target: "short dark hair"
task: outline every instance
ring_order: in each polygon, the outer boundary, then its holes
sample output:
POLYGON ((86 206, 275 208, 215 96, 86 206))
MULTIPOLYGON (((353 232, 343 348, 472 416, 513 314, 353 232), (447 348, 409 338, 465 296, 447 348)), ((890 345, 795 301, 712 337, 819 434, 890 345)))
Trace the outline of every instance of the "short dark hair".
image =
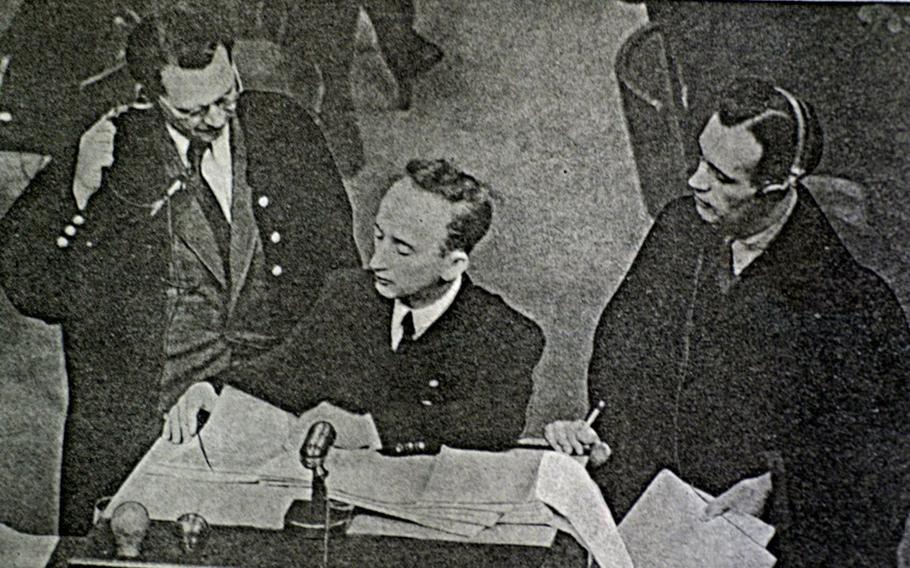
POLYGON ((127 41, 126 58, 129 71, 133 78, 152 94, 160 94, 164 91, 161 82, 161 70, 169 64, 186 69, 200 69, 209 65, 219 45, 224 45, 230 55, 234 37, 227 19, 210 7, 206 9, 203 1, 182 0, 147 15, 132 31, 127 41))
POLYGON ((461 250, 469 254, 477 243, 485 236, 491 224, 493 209, 488 187, 471 176, 457 169, 445 160, 411 160, 406 167, 407 176, 420 188, 445 199, 457 207, 447 227, 448 235, 446 239, 444 252, 461 250))
MULTIPOLYGON (((748 129, 762 146, 762 156, 751 174, 751 181, 757 185, 763 186, 773 183, 781 183, 788 177, 796 155, 798 136, 798 125, 794 109, 790 101, 772 83, 758 78, 746 77, 735 79, 724 88, 719 97, 717 106, 720 123, 729 128, 753 120, 748 129)), ((818 117, 809 103, 796 98, 803 111, 806 131, 800 165, 805 174, 811 173, 820 163, 823 150, 823 134, 818 117)))

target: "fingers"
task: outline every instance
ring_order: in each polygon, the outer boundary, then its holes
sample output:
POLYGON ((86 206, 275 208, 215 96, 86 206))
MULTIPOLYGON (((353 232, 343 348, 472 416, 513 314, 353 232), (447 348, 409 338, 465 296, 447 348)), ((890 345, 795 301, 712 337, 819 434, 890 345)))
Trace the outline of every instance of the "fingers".
POLYGON ((174 444, 181 444, 187 442, 191 437, 189 432, 190 428, 187 418, 187 407, 186 396, 179 399, 166 415, 162 433, 162 437, 174 444))
POLYGON ((612 453, 611 449, 605 442, 596 442, 591 448, 588 466, 595 469, 605 464, 609 459, 612 453))
POLYGON ((164 424, 162 433, 162 437, 174 444, 178 444, 182 443, 182 437, 179 424, 180 424, 179 408, 176 403, 165 416, 164 424))
POLYGON ((730 507, 729 500, 725 497, 729 494, 725 493, 713 501, 707 504, 702 514, 702 521, 709 521, 729 511, 730 507))
POLYGON ((596 433, 581 420, 575 421, 556 421, 547 425, 544 430, 544 436, 548 443, 556 450, 568 454, 584 454, 589 445, 599 442, 599 438, 596 433))
POLYGON ((190 405, 190 397, 185 394, 178 401, 177 406, 179 409, 179 421, 180 441, 176 443, 187 443, 195 432, 195 416, 194 405, 190 405), (191 433, 191 421, 193 431, 191 433))
POLYGON ((169 417, 169 413, 165 413, 163 417, 163 426, 161 436, 164 439, 170 441, 171 437, 171 425, 169 417))
POLYGON ((565 453, 571 453, 571 446, 568 442, 564 426, 565 422, 557 421, 547 425, 544 430, 544 437, 553 449, 565 453))
POLYGON ((757 477, 741 480, 713 501, 706 506, 702 516, 704 520, 709 520, 732 510, 744 514, 755 516, 760 515, 772 490, 771 477, 770 472, 757 477))

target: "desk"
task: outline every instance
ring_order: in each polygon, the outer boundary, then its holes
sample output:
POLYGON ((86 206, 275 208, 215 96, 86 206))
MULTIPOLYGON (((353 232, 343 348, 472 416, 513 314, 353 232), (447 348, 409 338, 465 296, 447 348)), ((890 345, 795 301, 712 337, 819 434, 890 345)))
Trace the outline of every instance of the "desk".
MULTIPOLYGON (((459 566, 470 567, 586 567, 587 554, 572 537, 560 532, 552 548, 499 545, 494 546, 371 536, 343 536, 333 539, 330 545, 330 565, 334 567, 376 566, 448 568, 459 566)), ((183 555, 171 523, 153 522, 143 545, 143 561, 178 564, 260 568, 320 567, 323 541, 303 538, 293 529, 282 531, 267 531, 245 528, 214 527, 203 552, 193 556, 183 555)), ((54 568, 69 567, 68 560, 80 557, 113 558, 113 538, 108 529, 98 528, 85 538, 63 537, 47 566, 54 568)))

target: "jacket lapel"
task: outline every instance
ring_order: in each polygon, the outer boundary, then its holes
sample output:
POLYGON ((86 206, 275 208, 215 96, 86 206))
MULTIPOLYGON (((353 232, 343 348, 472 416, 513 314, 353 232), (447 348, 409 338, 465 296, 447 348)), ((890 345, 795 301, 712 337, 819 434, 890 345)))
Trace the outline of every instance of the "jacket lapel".
POLYGON ((215 238, 214 234, 202 210, 195 197, 187 195, 186 206, 177 208, 174 217, 174 230, 178 236, 197 257, 223 287, 228 287, 222 261, 215 238))
POLYGON ((246 281, 259 238, 258 230, 254 216, 251 201, 251 191, 247 183, 246 174, 247 162, 243 132, 238 120, 234 119, 231 125, 232 131, 231 144, 234 177, 233 182, 232 215, 232 227, 230 249, 230 259, 232 279, 231 299, 229 309, 233 309, 237 302, 241 291, 246 281))

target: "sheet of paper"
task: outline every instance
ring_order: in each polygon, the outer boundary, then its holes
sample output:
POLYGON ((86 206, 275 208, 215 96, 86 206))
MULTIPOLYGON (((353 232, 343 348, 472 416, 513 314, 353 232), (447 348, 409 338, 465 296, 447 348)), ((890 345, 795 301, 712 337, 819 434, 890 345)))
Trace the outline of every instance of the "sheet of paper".
POLYGON ((293 415, 239 390, 226 386, 218 397, 218 401, 200 435, 210 463, 216 471, 252 471, 285 452, 285 443, 297 418, 293 415))
POLYGON ((303 413, 296 421, 287 444, 286 448, 297 452, 302 445, 306 435, 312 425, 320 421, 326 421, 332 424, 336 432, 336 439, 333 447, 344 449, 360 449, 365 448, 377 450, 382 447, 379 435, 371 414, 355 414, 326 402, 322 402, 315 407, 303 413))
MULTIPOLYGON (((770 568, 777 560, 764 547, 764 542, 758 542, 728 518, 722 516, 706 522, 700 518, 707 502, 695 490, 667 469, 659 473, 620 524, 620 533, 637 568, 655 568, 669 566, 684 568, 770 568)), ((767 533, 766 529, 760 532, 762 541, 767 533)))
MULTIPOLYGON (((731 511, 724 514, 723 517, 728 520, 761 546, 766 547, 775 534, 775 528, 771 525, 753 516, 731 511)), ((707 503, 715 499, 705 492, 697 488, 693 488, 700 497, 707 503)))
POLYGON ((12 568, 44 568, 47 564, 57 545, 60 537, 54 536, 43 536, 21 533, 4 524, 0 523, 0 566, 12 568))
POLYGON ((109 518, 114 509, 123 501, 136 501, 144 505, 153 520, 174 521, 183 513, 198 512, 212 525, 233 526, 248 526, 266 529, 282 529, 284 516, 293 501, 298 499, 309 500, 311 491, 308 485, 285 486, 260 482, 258 474, 245 474, 206 472, 198 468, 175 468, 161 462, 173 454, 174 446, 160 438, 120 488, 103 515, 109 518))
POLYGON ((424 492, 433 467, 435 457, 426 455, 403 457, 388 457, 369 450, 343 451, 330 451, 325 466, 329 473, 326 484, 329 491, 336 489, 367 499, 388 503, 414 503, 424 492))
POLYGON ((456 519, 416 513, 398 505, 366 500, 350 495, 337 494, 330 492, 329 496, 334 499, 357 506, 361 508, 392 517, 409 521, 419 525, 454 535, 469 537, 475 536, 487 527, 483 524, 466 522, 456 519))
POLYGON ((353 520, 348 530, 348 534, 353 534, 389 536, 431 540, 488 544, 516 545, 550 547, 554 541, 557 529, 549 526, 533 525, 519 525, 501 524, 484 530, 472 537, 461 537, 407 522, 370 515, 358 515, 353 520))
POLYGON ((506 524, 540 524, 544 525, 549 524, 554 516, 553 512, 547 505, 538 501, 530 503, 518 505, 507 511, 499 521, 506 524))
POLYGON ((443 447, 436 459, 425 491, 419 500, 424 503, 507 503, 514 504, 530 502, 535 499, 534 490, 538 469, 543 451, 518 449, 505 452, 489 452, 455 449, 443 447))
POLYGON ((598 565, 604 568, 632 568, 633 564, 608 507, 599 488, 589 475, 583 465, 569 456, 556 452, 543 452, 538 473, 535 494, 538 499, 551 507, 568 521, 574 530, 573 536, 591 553, 598 565))

